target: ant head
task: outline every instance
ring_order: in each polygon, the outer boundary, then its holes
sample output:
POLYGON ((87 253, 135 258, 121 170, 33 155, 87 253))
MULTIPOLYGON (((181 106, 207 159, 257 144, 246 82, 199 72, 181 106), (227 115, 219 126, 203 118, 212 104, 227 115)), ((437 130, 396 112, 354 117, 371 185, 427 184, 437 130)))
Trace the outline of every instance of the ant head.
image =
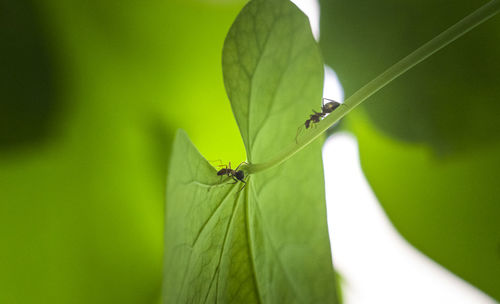
POLYGON ((243 180, 244 178, 244 173, 241 169, 239 172, 238 170, 235 174, 235 177, 239 180, 243 180))
POLYGON ((225 175, 227 174, 228 169, 224 168, 224 169, 219 170, 217 173, 218 176, 225 175))

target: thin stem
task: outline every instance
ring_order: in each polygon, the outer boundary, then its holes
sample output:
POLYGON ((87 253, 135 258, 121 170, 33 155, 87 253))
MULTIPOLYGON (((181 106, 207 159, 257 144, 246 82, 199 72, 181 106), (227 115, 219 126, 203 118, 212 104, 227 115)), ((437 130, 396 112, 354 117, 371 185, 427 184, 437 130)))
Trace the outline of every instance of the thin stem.
POLYGON ((384 72, 361 88, 347 99, 343 104, 324 119, 313 129, 309 130, 304 136, 300 138, 298 143, 292 144, 279 153, 269 161, 264 163, 247 165, 245 169, 248 173, 254 173, 268 169, 278 165, 284 162, 320 136, 324 132, 336 122, 368 98, 384 87, 389 83, 416 65, 485 21, 492 17, 500 11, 500 0, 492 0, 458 22, 389 68, 384 72))

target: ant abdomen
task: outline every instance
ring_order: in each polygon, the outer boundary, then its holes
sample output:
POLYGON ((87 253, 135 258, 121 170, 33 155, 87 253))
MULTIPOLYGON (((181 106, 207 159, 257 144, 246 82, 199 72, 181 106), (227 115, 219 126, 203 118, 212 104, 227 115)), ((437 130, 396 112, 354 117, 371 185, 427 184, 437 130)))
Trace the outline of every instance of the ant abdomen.
POLYGON ((244 173, 241 169, 240 171, 235 171, 237 172, 233 175, 239 180, 242 181, 244 178, 244 173))
POLYGON ((322 106, 322 110, 325 115, 332 112, 338 107, 340 106, 340 103, 337 102, 329 99, 324 98, 324 100, 328 100, 331 101, 327 103, 322 106))

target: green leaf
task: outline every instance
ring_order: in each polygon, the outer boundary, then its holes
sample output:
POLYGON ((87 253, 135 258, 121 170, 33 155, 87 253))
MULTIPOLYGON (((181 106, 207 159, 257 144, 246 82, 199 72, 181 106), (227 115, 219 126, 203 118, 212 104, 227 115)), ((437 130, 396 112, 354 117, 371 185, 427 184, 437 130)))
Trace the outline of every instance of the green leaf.
POLYGON ((246 148, 248 160, 253 163, 262 162, 283 149, 283 146, 295 141, 296 129, 302 125, 311 109, 319 109, 322 95, 323 62, 317 46, 312 36, 307 17, 288 1, 276 0, 272 1, 251 1, 242 11, 228 33, 223 50, 223 69, 225 86, 246 148))
POLYGON ((184 131, 177 133, 170 165, 167 192, 167 212, 165 234, 165 244, 164 303, 331 303, 336 301, 335 278, 332 266, 327 232, 321 160, 321 141, 316 142, 279 167, 248 177, 246 187, 240 191, 242 183, 232 185, 217 175, 215 170, 199 153, 189 140, 184 131), (302 170, 309 170, 307 175, 297 175, 302 170))
MULTIPOLYGON (((181 130, 176 137, 170 163, 167 187, 167 214, 165 232, 165 265, 162 303, 338 303, 334 270, 332 266, 326 220, 321 154, 321 140, 316 141, 279 166, 246 177, 246 187, 240 181, 231 186, 232 178, 217 176, 216 171, 201 155, 181 130)), ((258 0, 249 2, 235 21, 225 42, 223 56, 224 80, 250 161, 265 161, 284 146, 294 141, 297 129, 303 122, 311 108, 318 108, 321 101, 323 69, 321 57, 310 30, 307 18, 290 2, 281 0, 269 1, 258 0)))
POLYGON ((498 143, 487 148, 462 154, 453 158, 440 158, 434 154, 432 148, 425 144, 405 143, 395 140, 372 126, 369 120, 358 114, 349 116, 348 122, 356 134, 359 144, 361 163, 366 176, 394 225, 407 240, 428 256, 498 300, 500 300, 500 198, 498 191, 498 182, 500 178, 500 147, 498 143))

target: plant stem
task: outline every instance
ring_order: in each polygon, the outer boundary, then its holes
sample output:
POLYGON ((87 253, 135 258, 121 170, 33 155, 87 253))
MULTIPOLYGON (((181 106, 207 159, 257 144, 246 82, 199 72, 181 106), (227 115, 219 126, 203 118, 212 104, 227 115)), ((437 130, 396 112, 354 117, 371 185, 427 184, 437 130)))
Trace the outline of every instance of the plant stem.
POLYGON ((250 174, 269 169, 282 163, 291 157, 317 138, 330 127, 357 106, 395 79, 416 65, 485 21, 492 17, 500 11, 500 0, 492 0, 458 22, 398 62, 393 65, 384 72, 361 88, 347 99, 343 104, 324 119, 313 129, 307 132, 304 136, 300 138, 298 143, 292 144, 279 153, 268 162, 257 164, 250 164, 244 169, 250 174))

